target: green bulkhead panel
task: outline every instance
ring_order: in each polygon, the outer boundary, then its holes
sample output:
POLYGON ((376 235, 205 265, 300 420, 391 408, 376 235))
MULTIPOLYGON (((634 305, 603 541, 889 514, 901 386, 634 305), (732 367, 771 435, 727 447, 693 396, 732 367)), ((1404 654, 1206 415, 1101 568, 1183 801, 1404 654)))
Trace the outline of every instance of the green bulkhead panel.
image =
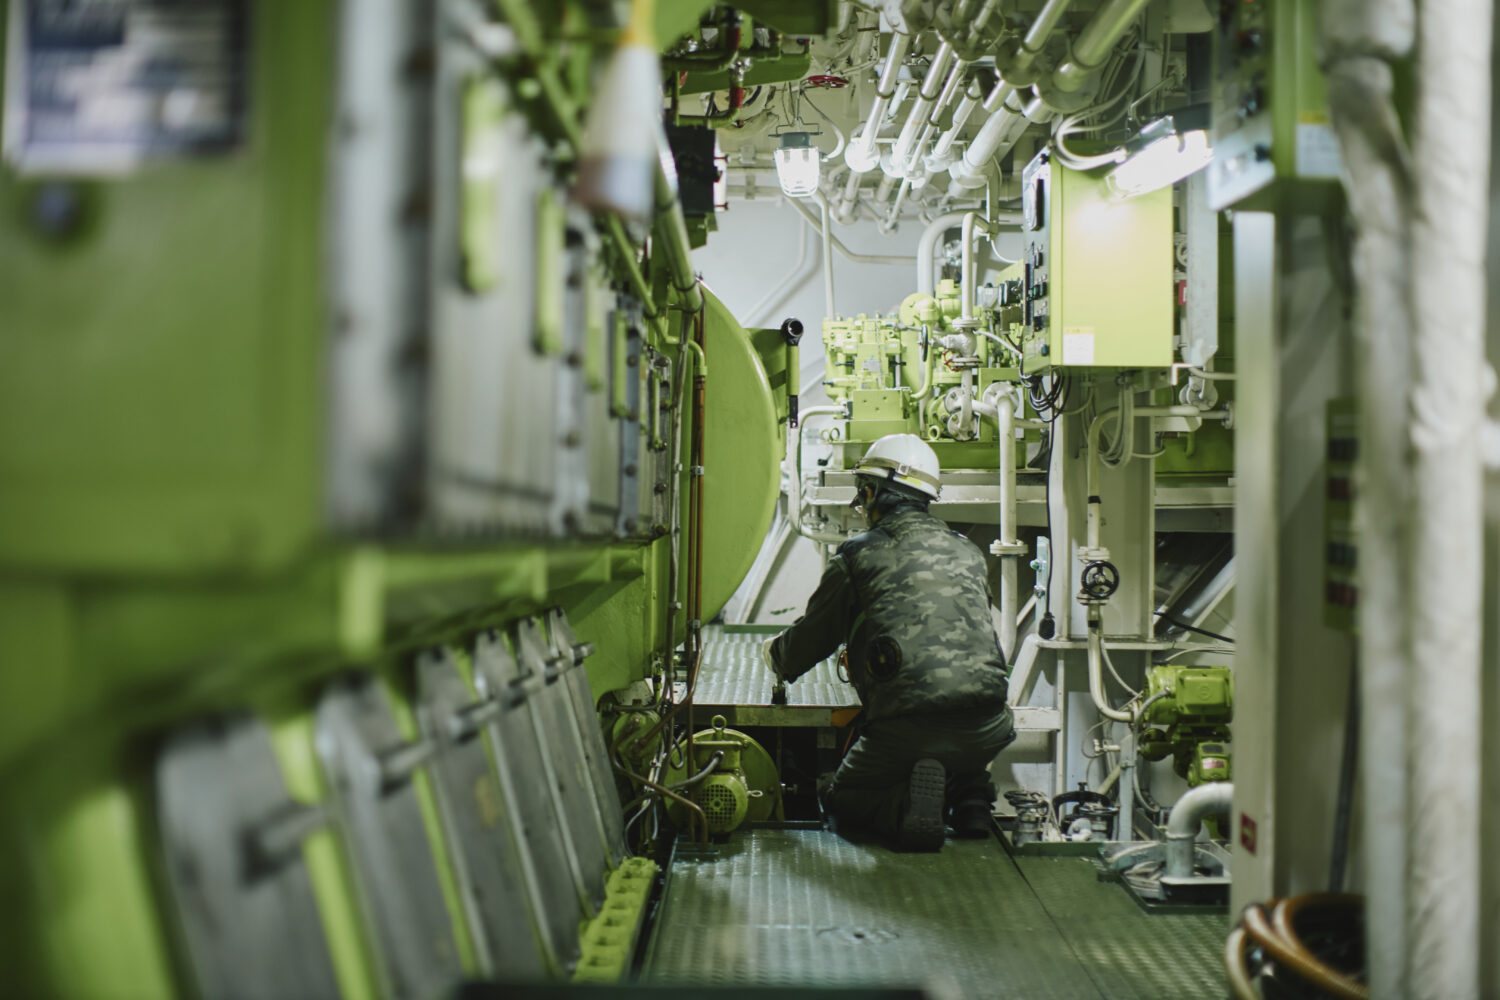
MULTIPOLYGON (((329 3, 255 4, 242 50, 246 88, 242 137, 232 150, 172 155, 121 172, 20 174, 11 162, 0 166, 0 292, 4 312, 0 367, 0 563, 85 571, 172 573, 269 567, 281 563, 308 540, 318 520, 321 432, 316 408, 326 326, 321 288, 322 206, 334 55, 329 3)), ((20 24, 11 3, 0 3, 0 26, 20 24)))

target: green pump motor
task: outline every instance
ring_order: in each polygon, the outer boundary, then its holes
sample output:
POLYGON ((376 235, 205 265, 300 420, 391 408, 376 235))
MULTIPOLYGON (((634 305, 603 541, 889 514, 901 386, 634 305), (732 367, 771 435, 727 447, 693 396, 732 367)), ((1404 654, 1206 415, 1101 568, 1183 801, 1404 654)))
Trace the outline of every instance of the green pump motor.
MULTIPOLYGON (((729 833, 747 821, 759 822, 770 819, 777 809, 781 785, 778 771, 770 754, 755 740, 742 732, 727 728, 727 719, 716 715, 711 720, 711 728, 694 734, 691 768, 669 764, 666 774, 666 784, 704 810, 709 834, 729 833), (707 776, 702 774, 713 765, 707 776)), ((668 813, 679 826, 688 826, 687 810, 679 803, 671 802, 668 813)), ((687 743, 684 739, 679 745, 673 760, 682 761, 686 755, 687 743)))
POLYGON ((1157 665, 1148 668, 1143 722, 1152 727, 1142 734, 1139 746, 1141 754, 1149 760, 1160 760, 1171 754, 1174 759, 1174 770, 1194 786, 1205 782, 1232 780, 1232 763, 1228 744, 1233 713, 1233 678, 1228 666, 1195 667, 1176 665, 1157 665))

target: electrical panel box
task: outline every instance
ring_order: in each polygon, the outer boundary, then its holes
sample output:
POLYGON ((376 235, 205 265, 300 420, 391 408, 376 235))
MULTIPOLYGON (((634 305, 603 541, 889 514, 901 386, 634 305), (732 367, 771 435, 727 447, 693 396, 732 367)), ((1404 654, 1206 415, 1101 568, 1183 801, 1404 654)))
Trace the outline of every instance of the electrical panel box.
POLYGON ((1342 160, 1327 109, 1326 80, 1316 61, 1317 3, 1312 0, 1221 0, 1215 43, 1212 107, 1214 159, 1208 168, 1209 202, 1216 211, 1233 207, 1250 210, 1315 209, 1338 191, 1342 160))
POLYGON ((1042 152, 1023 170, 1023 304, 1021 329, 1025 374, 1064 369, 1169 367, 1173 359, 1174 310, 1173 287, 1173 207, 1171 187, 1124 199, 1107 190, 1104 173, 1075 171, 1053 161, 1049 152, 1042 152))

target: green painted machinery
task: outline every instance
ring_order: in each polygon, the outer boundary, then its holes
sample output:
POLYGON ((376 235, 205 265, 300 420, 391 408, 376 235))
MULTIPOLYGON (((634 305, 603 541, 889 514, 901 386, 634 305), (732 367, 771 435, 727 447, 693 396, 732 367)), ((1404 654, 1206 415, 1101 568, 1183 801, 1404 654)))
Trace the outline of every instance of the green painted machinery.
POLYGON ((1140 738, 1140 754, 1150 760, 1160 760, 1170 755, 1174 760, 1174 770, 1192 785, 1232 779, 1232 759, 1228 743, 1233 715, 1233 676, 1228 666, 1193 667, 1168 664, 1153 666, 1147 669, 1143 723, 1149 727, 1140 738))
POLYGON ((1024 299, 1021 333, 1025 373, 1064 372, 1103 368, 1166 368, 1173 362, 1172 191, 1168 188, 1122 200, 1110 195, 1103 171, 1085 172, 1065 167, 1044 150, 1025 167, 1022 178, 1024 228, 1022 292, 1024 299))
MULTIPOLYGON (((691 832, 699 828, 711 835, 730 833, 746 822, 762 822, 772 818, 778 811, 781 788, 779 774, 771 755, 754 739, 740 731, 726 728, 727 720, 722 716, 714 716, 710 727, 693 735, 690 767, 669 766, 666 779, 668 787, 675 788, 701 812, 701 817, 676 801, 668 812, 681 827, 691 832)), ((684 740, 678 747, 678 754, 686 761, 689 746, 684 740)))
MULTIPOLYGON (((645 230, 570 203, 592 65, 618 33, 613 11, 599 4, 500 2, 475 6, 514 50, 501 58, 449 24, 454 4, 222 3, 195 4, 187 17, 250 14, 231 32, 240 118, 221 145, 155 145, 138 161, 50 170, 10 144, 0 170, 0 283, 6 360, 0 366, 0 664, 0 968, 20 995, 83 997, 212 993, 182 909, 179 834, 217 845, 247 842, 312 901, 306 939, 325 942, 335 992, 356 998, 401 992, 400 947, 367 905, 369 847, 348 831, 373 828, 351 790, 373 773, 384 801, 398 802, 416 872, 408 888, 436 907, 415 936, 452 981, 501 972, 469 890, 478 870, 455 836, 469 819, 496 837, 518 805, 500 786, 489 721, 521 692, 588 738, 597 706, 557 698, 560 683, 602 696, 661 675, 691 624, 679 610, 695 591, 672 542, 701 536, 700 619, 713 617, 740 582, 775 509, 784 412, 755 343, 712 295, 695 321, 657 240, 644 252, 645 230), (166 775, 186 775, 257 815, 204 808, 184 827, 166 775), (348 738, 380 735, 368 767, 337 768, 326 733, 343 719, 348 738), (467 786, 443 784, 452 762, 472 768, 467 786), (703 488, 699 520, 685 502, 695 479, 703 488), (169 767, 180 747, 196 748, 193 766, 169 767), (480 670, 521 664, 502 684, 480 670), (692 388, 702 376, 704 409, 695 421, 692 388), (683 457, 701 430, 698 467, 683 457)), ((642 899, 641 878, 613 848, 609 870, 582 874, 560 930, 567 952, 616 892, 642 899)), ((27 49, 53 0, 0 0, 0 48, 9 71, 27 49)), ((106 19, 164 12, 155 32, 104 31, 96 40, 171 37, 175 5, 116 3, 85 12, 106 19)), ((827 21, 826 5, 766 4, 767 23, 827 21)), ((687 31, 708 4, 660 3, 659 24, 687 31)), ((26 103, 32 77, 7 71, 7 108, 26 103)), ((590 782, 612 782, 603 753, 588 758, 590 782)), ((559 978, 578 957, 558 952, 545 972, 559 978)))
MULTIPOLYGON (((954 401, 967 376, 978 398, 994 399, 985 392, 1011 389, 1019 376, 1016 368, 1003 366, 1007 356, 994 342, 979 338, 967 372, 953 363, 962 352, 944 345, 941 339, 958 335, 954 322, 961 310, 956 283, 947 278, 938 284, 935 295, 910 294, 893 316, 863 315, 825 319, 822 332, 825 354, 825 385, 831 400, 846 404, 849 415, 828 438, 841 446, 846 463, 855 460, 873 440, 890 433, 915 433, 932 443, 944 468, 996 468, 994 427, 974 416, 965 430, 954 401)), ((1024 456, 1025 441, 1018 441, 1018 454, 1024 456)))

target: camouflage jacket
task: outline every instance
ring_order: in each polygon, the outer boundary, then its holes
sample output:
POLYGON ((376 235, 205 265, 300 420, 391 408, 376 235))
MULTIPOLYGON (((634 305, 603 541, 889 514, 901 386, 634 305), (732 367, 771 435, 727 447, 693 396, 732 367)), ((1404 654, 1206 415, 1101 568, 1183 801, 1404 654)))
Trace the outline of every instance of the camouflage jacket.
POLYGON ((804 615, 774 642, 771 657, 782 677, 795 680, 847 642, 850 675, 870 719, 1004 707, 1008 673, 990 617, 991 599, 984 560, 977 547, 930 513, 913 508, 897 509, 881 519, 876 527, 844 542, 830 561, 804 615))

